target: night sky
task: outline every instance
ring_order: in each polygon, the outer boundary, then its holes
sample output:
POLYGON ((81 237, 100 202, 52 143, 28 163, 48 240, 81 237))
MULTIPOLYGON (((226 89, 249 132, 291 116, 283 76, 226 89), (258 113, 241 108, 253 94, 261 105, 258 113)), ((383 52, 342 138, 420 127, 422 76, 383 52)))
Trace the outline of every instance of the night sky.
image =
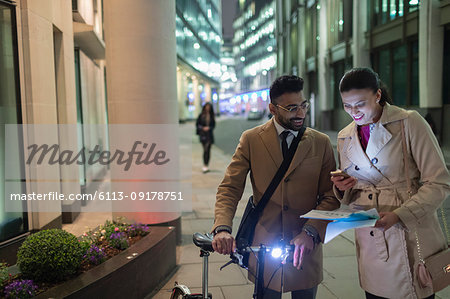
POLYGON ((233 20, 235 16, 236 10, 237 0, 222 0, 222 17, 223 35, 223 39, 231 38, 232 39, 234 32, 232 26, 233 20))

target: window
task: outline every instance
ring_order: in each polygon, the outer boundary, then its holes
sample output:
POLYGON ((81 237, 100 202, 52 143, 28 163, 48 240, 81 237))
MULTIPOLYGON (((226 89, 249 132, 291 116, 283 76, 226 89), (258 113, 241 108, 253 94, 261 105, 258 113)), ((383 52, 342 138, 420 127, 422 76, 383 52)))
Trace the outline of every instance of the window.
POLYGON ((315 4, 308 8, 307 7, 306 20, 306 26, 305 30, 306 42, 305 46, 306 48, 306 58, 313 56, 316 56, 317 52, 317 44, 318 36, 317 25, 317 21, 318 9, 317 4, 315 4))
POLYGON ((339 0, 337 1, 333 1, 329 3, 328 17, 329 35, 329 46, 331 47, 344 41, 348 39, 352 36, 352 14, 353 0, 339 0))
MULTIPOLYGON (((83 128, 83 120, 82 101, 81 96, 82 92, 81 85, 80 62, 80 53, 79 49, 75 49, 74 58, 75 56, 75 68, 76 98, 77 120, 77 129, 78 151, 85 147, 83 128)), ((79 167, 79 182, 81 187, 85 189, 86 181, 86 166, 83 162, 79 167)))
MULTIPOLYGON (((16 236, 28 230, 27 215, 25 212, 7 212, 4 205, 5 199, 6 178, 5 159, 5 124, 21 124, 21 119, 20 98, 18 84, 17 42, 16 31, 15 9, 11 6, 0 3, 0 76, 3 80, 0 80, 0 242, 1 242, 16 236)), ((18 168, 16 172, 23 172, 23 166, 18 157, 18 161, 11 164, 18 168)), ((13 184, 18 185, 13 192, 23 193, 23 184, 13 184)), ((18 210, 25 211, 24 203, 18 203, 18 210)), ((23 148, 22 144, 17 144, 17 149, 20 153, 23 148)))
POLYGON ((414 106, 419 106, 419 57, 418 46, 418 42, 416 39, 411 45, 411 71, 409 72, 411 77, 410 79, 411 85, 410 90, 411 94, 410 96, 411 100, 411 104, 414 106))
POLYGON ((298 34, 298 27, 297 20, 295 17, 295 22, 294 20, 291 24, 290 40, 291 54, 291 60, 290 65, 291 67, 299 65, 298 64, 299 47, 298 34))
POLYGON ((352 67, 352 57, 343 60, 341 60, 333 64, 333 77, 330 83, 331 83, 331 88, 334 105, 335 108, 342 109, 342 103, 340 94, 339 89, 339 83, 341 79, 346 71, 351 69, 352 67))
POLYGON ((381 24, 383 24, 387 22, 388 16, 388 0, 382 0, 381 7, 381 24))
POLYGON ((373 53, 374 59, 374 68, 378 73, 381 79, 388 89, 395 105, 404 106, 419 106, 419 86, 418 82, 419 78, 418 69, 418 43, 417 39, 415 39, 403 44, 395 43, 377 50, 373 53))
POLYGON ((421 1, 417 0, 404 0, 408 2, 409 12, 411 12, 415 11, 419 9, 419 2, 421 1))
POLYGON ((382 50, 379 52, 378 73, 381 81, 385 84, 389 91, 391 90, 390 73, 391 75, 391 66, 390 53, 389 49, 385 49, 387 50, 382 50))
POLYGON ((196 69, 209 76, 217 78, 221 76, 220 69, 220 55, 222 40, 221 34, 218 28, 220 22, 219 13, 215 5, 216 2, 211 0, 176 0, 176 30, 177 54, 196 69))
POLYGON ((406 94, 407 88, 406 84, 407 74, 407 50, 406 45, 401 45, 393 49, 393 61, 392 74, 393 78, 392 79, 393 83, 392 88, 392 93, 391 95, 397 105, 401 105, 402 106, 406 105, 406 94))
POLYGON ((444 41, 444 55, 443 62, 444 60, 443 71, 443 104, 448 105, 450 104, 450 84, 447 83, 450 82, 450 29, 445 30, 444 41))
POLYGON ((371 22, 371 27, 373 28, 378 25, 384 24, 397 18, 404 16, 405 12, 405 7, 408 7, 408 12, 412 12, 418 10, 419 4, 419 0, 370 0, 370 4, 369 11, 371 22))

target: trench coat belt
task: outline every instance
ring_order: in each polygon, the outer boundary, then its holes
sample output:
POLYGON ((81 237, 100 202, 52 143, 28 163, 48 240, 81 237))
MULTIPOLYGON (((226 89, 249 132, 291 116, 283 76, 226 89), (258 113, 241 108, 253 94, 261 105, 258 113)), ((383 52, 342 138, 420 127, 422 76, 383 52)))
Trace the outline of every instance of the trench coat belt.
MULTIPOLYGON (((399 195, 399 191, 408 191, 406 181, 401 181, 399 182, 394 184, 381 186, 370 185, 366 185, 358 186, 359 187, 354 189, 362 191, 368 191, 374 194, 375 198, 375 202, 378 202, 378 197, 381 192, 382 191, 389 190, 394 192, 395 196, 399 199, 402 199, 399 195)), ((414 195, 417 191, 419 186, 419 182, 416 180, 411 180, 412 195, 413 193, 414 195)))

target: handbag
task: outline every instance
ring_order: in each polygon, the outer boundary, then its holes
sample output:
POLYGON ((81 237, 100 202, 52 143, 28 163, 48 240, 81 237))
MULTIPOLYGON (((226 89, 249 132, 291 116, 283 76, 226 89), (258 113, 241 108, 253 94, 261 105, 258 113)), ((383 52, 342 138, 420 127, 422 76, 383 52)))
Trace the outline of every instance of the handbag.
MULTIPOLYGON (((432 255, 424 259, 423 258, 418 235, 416 229, 415 233, 415 237, 419 261, 417 268, 417 276, 420 288, 431 287, 435 293, 445 288, 450 285, 450 250, 447 246, 447 248, 432 255)), ((402 145, 406 179, 409 199, 412 196, 410 179, 408 173, 408 161, 406 157, 407 152, 406 149, 406 140, 403 123, 402 121, 402 145)), ((441 213, 447 237, 447 244, 450 239, 444 210, 441 206, 441 213)))
MULTIPOLYGON (((289 167, 300 141, 306 129, 305 127, 302 127, 297 136, 293 141, 289 149, 287 157, 283 161, 269 185, 257 205, 254 204, 253 196, 250 196, 245 209, 235 238, 237 249, 243 249, 247 246, 251 245, 253 240, 255 228, 261 214, 289 167)), ((242 263, 247 269, 248 265, 249 253, 244 253, 243 256, 242 263)))

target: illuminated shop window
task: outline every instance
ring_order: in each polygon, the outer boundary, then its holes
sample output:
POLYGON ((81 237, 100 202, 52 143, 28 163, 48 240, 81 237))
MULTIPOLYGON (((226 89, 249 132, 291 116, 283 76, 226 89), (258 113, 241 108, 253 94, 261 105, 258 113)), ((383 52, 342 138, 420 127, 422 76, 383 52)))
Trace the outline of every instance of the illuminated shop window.
MULTIPOLYGON (((20 124, 21 120, 20 97, 19 98, 18 77, 17 48, 15 11, 13 7, 0 2, 0 76, 3 80, 0 80, 0 242, 10 239, 21 234, 28 230, 27 215, 25 212, 6 212, 4 203, 5 201, 5 189, 7 183, 13 184, 13 187, 9 186, 9 190, 15 193, 24 193, 25 188, 20 181, 6 182, 5 155, 5 145, 6 141, 5 132, 5 124, 20 124)), ((17 161, 13 161, 10 165, 17 169, 8 169, 9 172, 14 172, 19 173, 24 171, 24 167, 20 161, 19 157, 16 157, 17 161)), ((24 202, 17 202, 15 209, 24 211, 24 202)), ((12 145, 19 152, 23 151, 23 146, 19 140, 18 144, 12 145)), ((8 142, 13 142, 9 139, 8 142)))

